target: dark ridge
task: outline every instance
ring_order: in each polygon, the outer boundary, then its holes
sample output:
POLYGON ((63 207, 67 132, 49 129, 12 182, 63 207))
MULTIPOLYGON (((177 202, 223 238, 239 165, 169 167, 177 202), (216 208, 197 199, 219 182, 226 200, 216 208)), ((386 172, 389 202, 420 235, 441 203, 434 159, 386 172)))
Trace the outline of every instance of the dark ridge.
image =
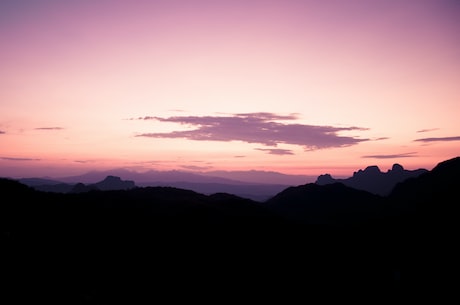
POLYGON ((383 203, 383 198, 365 191, 357 190, 340 183, 329 184, 324 186, 311 183, 304 185, 295 187, 291 187, 283 191, 271 199, 267 201, 267 205, 277 212, 292 220, 310 224, 325 224, 329 225, 360 224, 363 222, 368 222, 380 216, 383 203))
MULTIPOLYGON (((331 291, 345 299, 349 296, 359 299, 366 291, 366 302, 404 300, 406 296, 413 296, 420 280, 448 282, 440 270, 451 270, 449 253, 454 253, 457 215, 454 211, 458 201, 460 157, 440 163, 432 170, 398 184, 387 197, 351 188, 341 183, 324 185, 310 184, 287 188, 263 203, 224 193, 204 194, 174 187, 138 187, 111 191, 94 190, 78 193, 54 193, 38 191, 11 179, 0 179, 0 213, 1 241, 4 255, 2 273, 5 304, 40 302, 58 304, 143 304, 163 300, 178 301, 185 296, 187 300, 232 301, 250 300, 254 301, 309 302, 314 294, 328 301, 331 291), (419 248, 420 233, 427 248, 434 249, 444 257, 426 256, 430 251, 419 248), (416 216, 420 210, 424 216, 421 227, 416 216)), ((396 165, 391 171, 401 172, 401 168, 396 165)))

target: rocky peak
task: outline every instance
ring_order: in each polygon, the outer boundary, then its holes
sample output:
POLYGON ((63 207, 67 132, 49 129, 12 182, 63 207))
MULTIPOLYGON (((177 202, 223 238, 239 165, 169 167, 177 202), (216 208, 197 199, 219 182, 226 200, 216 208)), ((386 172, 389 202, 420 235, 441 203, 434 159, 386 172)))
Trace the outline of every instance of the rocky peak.
POLYGON ((107 176, 105 179, 95 184, 100 190, 125 190, 130 189, 135 187, 135 185, 134 181, 127 180, 123 180, 119 177, 115 176, 107 176))
POLYGON ((397 172, 399 173, 404 171, 403 165, 402 167, 400 164, 394 163, 396 164, 393 164, 391 171, 393 172, 397 172))

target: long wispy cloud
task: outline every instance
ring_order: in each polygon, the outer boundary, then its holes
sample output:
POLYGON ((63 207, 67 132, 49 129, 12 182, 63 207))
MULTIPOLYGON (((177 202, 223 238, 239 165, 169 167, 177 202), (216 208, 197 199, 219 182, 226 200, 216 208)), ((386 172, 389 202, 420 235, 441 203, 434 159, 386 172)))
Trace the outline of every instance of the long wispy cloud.
POLYGON ((292 155, 295 154, 291 151, 293 150, 283 149, 276 149, 278 148, 272 149, 256 148, 256 150, 268 152, 269 154, 278 155, 292 155))
POLYGON ((446 142, 453 141, 460 141, 460 136, 453 136, 449 137, 438 137, 422 138, 414 140, 414 141, 421 142, 441 142, 448 141, 446 142))
POLYGON ((84 164, 88 163, 92 163, 96 161, 93 160, 75 160, 72 162, 84 164))
POLYGON ((5 134, 7 132, 0 130, 0 134, 5 134))
POLYGON ((40 127, 36 128, 33 129, 37 130, 62 130, 65 128, 61 127, 40 127))
POLYGON ((407 152, 409 153, 391 154, 384 154, 372 155, 368 155, 362 156, 362 158, 366 158, 383 159, 387 159, 404 158, 415 157, 417 153, 415 152, 407 152))
MULTIPOLYGON (((180 138, 199 141, 240 141, 250 143, 256 143, 275 147, 279 144, 290 144, 302 146, 307 149, 319 149, 341 147, 354 145, 364 141, 368 141, 371 139, 339 135, 340 132, 347 131, 359 131, 366 130, 366 128, 356 127, 343 127, 312 125, 280 122, 281 121, 293 121, 297 119, 296 114, 282 115, 264 112, 258 113, 243 113, 224 116, 175 116, 166 118, 153 116, 140 117, 138 120, 153 120, 161 122, 176 123, 190 126, 195 128, 191 130, 185 130, 162 133, 143 133, 136 136, 140 137, 163 138, 180 138)), ((278 153, 282 153, 281 149, 278 153)))
POLYGON ((418 133, 432 132, 431 131, 439 130, 439 128, 431 128, 429 129, 423 129, 415 131, 418 133))
POLYGON ((39 161, 42 159, 32 158, 28 158, 12 157, 0 157, 0 159, 10 161, 39 161))

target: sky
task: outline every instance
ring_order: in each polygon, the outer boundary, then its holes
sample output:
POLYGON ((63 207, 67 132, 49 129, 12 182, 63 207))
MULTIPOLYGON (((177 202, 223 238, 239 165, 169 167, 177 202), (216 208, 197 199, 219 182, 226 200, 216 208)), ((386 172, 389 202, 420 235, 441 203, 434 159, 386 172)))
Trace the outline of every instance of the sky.
POLYGON ((0 0, 0 175, 14 178, 37 176, 61 177, 96 170, 123 168, 137 171, 156 170, 190 170, 194 171, 235 170, 263 170, 292 174, 345 176, 369 165, 377 165, 384 172, 397 162, 407 169, 432 168, 439 162, 460 155, 460 0, 354 0, 206 1, 68 0, 0 0))

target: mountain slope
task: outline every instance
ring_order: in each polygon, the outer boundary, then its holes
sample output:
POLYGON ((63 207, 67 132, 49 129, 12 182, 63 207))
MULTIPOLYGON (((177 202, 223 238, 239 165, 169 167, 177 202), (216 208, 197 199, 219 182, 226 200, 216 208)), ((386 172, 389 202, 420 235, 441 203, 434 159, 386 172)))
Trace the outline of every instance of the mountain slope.
POLYGON ((408 179, 396 185, 389 197, 395 200, 415 203, 432 203, 436 202, 443 205, 450 203, 455 204, 457 201, 460 188, 460 157, 456 157, 439 163, 431 170, 416 178, 408 179))
MULTIPOLYGON (((425 282, 428 287, 441 287, 436 293, 449 294, 457 289, 451 279, 456 275, 455 265, 458 260, 457 244, 459 227, 458 222, 459 216, 458 209, 460 189, 460 156, 441 162, 430 171, 415 178, 411 178, 397 185, 389 197, 393 211, 397 211, 402 221, 412 224, 414 233, 407 241, 414 245, 414 255, 419 256, 419 260, 424 262, 423 267, 417 276, 421 282, 425 282)), ((418 265, 413 267, 418 270, 418 265)))
POLYGON ((363 191, 348 187, 341 183, 337 183, 325 185, 319 185, 311 183, 309 184, 288 188, 267 201, 267 205, 277 212, 291 219, 302 223, 311 224, 326 224, 330 225, 351 224, 358 224, 371 219, 378 217, 382 207, 383 199, 379 196, 363 191))

